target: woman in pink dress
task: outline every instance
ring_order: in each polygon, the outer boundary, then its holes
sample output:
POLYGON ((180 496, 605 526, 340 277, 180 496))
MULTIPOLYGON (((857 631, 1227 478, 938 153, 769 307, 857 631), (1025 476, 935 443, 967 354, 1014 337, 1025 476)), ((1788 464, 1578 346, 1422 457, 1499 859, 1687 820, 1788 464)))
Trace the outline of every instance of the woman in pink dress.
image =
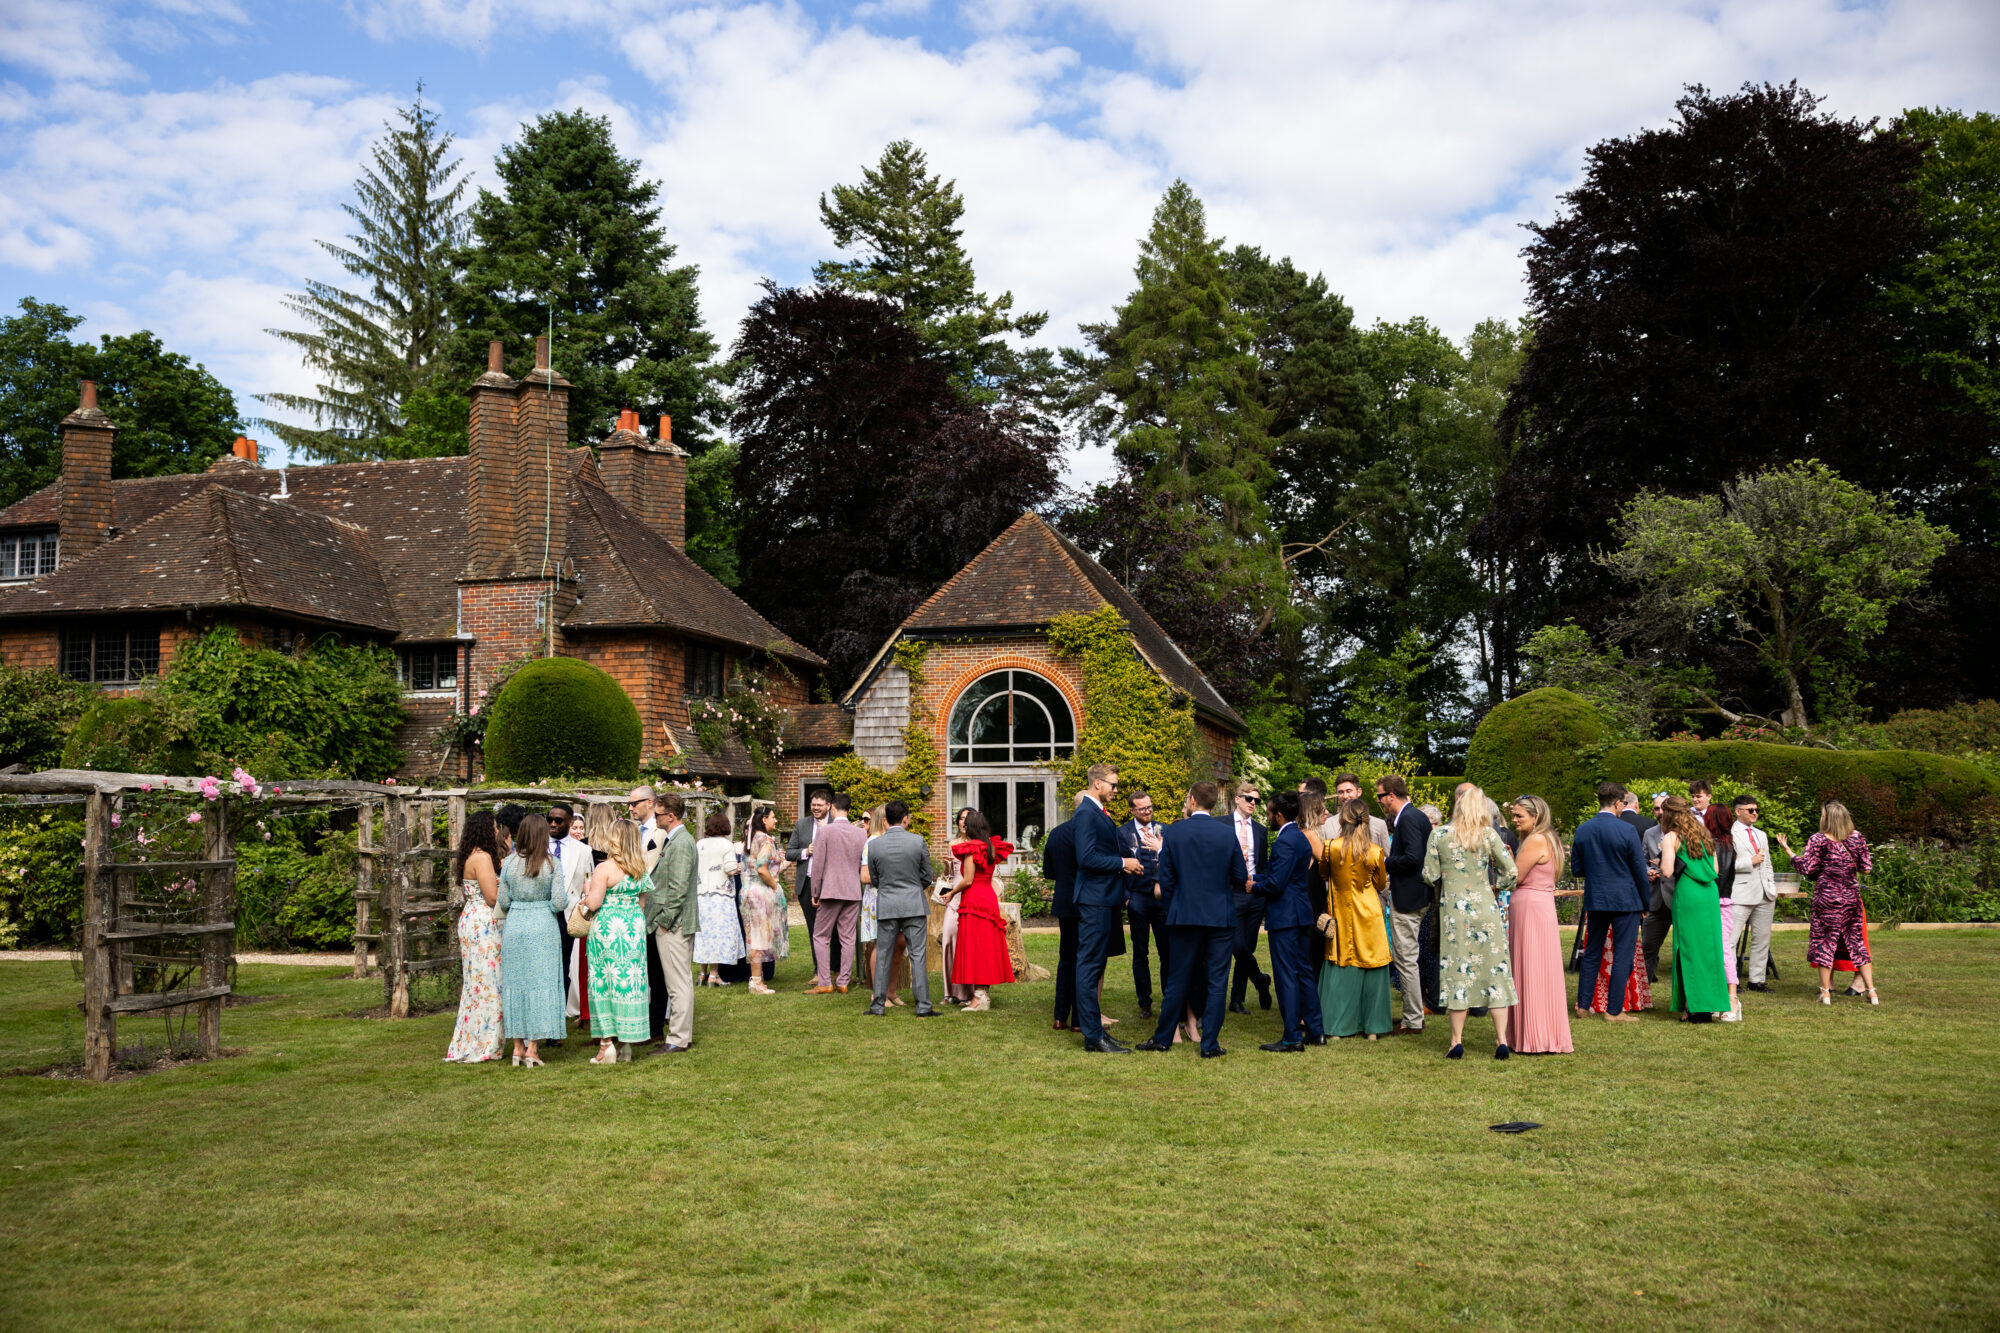
POLYGON ((1573 1053, 1562 949, 1553 892, 1564 852, 1553 828, 1549 804, 1538 796, 1520 796, 1511 809, 1512 822, 1520 840, 1516 861, 1519 877, 1511 901, 1509 944, 1517 1000, 1510 1026, 1511 1048, 1515 1054, 1573 1053))

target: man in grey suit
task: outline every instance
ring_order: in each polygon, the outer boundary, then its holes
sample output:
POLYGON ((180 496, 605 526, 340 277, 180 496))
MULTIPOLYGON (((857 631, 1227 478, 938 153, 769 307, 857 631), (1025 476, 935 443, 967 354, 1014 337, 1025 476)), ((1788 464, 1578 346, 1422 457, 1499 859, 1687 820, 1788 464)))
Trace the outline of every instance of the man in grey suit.
POLYGON ((925 894, 934 874, 926 840, 907 830, 908 804, 901 800, 891 800, 883 809, 888 828, 869 847, 866 854, 870 879, 877 892, 877 943, 872 1002, 866 1013, 876 1016, 885 1015, 896 936, 903 935, 910 962, 917 1018, 937 1016, 930 999, 926 956, 928 912, 925 894))

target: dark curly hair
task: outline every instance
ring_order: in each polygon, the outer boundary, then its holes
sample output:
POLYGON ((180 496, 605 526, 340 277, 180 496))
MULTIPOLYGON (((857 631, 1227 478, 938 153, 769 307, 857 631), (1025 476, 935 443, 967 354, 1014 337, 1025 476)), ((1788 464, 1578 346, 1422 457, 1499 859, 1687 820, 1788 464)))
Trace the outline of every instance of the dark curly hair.
POLYGON ((464 880, 466 862, 472 851, 485 851, 489 856, 497 873, 503 859, 499 843, 499 824, 494 813, 486 810, 480 810, 467 815, 455 857, 455 876, 460 881, 464 880))

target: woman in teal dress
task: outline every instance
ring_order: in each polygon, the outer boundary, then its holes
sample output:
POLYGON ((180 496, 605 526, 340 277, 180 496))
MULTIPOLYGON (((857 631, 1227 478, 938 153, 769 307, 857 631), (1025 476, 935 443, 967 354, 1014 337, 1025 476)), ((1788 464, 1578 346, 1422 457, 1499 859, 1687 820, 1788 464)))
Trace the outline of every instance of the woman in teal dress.
POLYGON ((1509 1011, 1516 1001, 1509 945, 1497 905, 1496 892, 1513 890, 1518 874, 1511 854, 1495 829, 1495 808, 1478 786, 1466 782, 1455 791, 1451 824, 1433 829, 1427 848, 1423 878, 1440 889, 1440 999, 1450 1018, 1452 1043, 1446 1058, 1462 1058, 1462 1034, 1470 1008, 1488 1006, 1495 1024, 1495 1059, 1509 1059, 1508 1032, 1509 1011))
POLYGON ((514 1043, 512 1059, 515 1066, 541 1067, 538 1042, 567 1036, 560 951, 565 941, 560 916, 568 902, 550 851, 550 829, 543 815, 529 814, 519 823, 514 853, 502 864, 496 909, 505 915, 501 944, 501 992, 504 1032, 514 1043))
POLYGON ((1703 823, 1681 797, 1672 796, 1662 806, 1661 873, 1673 879, 1672 922, 1674 936, 1671 1010, 1685 1014, 1688 1021, 1710 1021, 1714 1015, 1730 1013, 1732 1008, 1726 972, 1714 846, 1703 823))
POLYGON ((638 826, 629 820, 618 820, 609 835, 608 858, 594 870, 585 890, 585 908, 597 913, 588 941, 591 1033, 602 1045, 592 1064, 606 1064, 631 1060, 630 1044, 650 1038, 649 991, 646 952, 648 944, 640 896, 650 888, 638 826))

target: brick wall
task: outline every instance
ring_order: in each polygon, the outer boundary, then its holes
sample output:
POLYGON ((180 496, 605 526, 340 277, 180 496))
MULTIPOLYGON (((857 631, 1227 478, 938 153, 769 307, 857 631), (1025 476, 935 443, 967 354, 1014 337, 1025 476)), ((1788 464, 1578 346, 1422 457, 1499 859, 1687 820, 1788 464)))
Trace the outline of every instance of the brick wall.
MULTIPOLYGON (((437 733, 458 713, 457 695, 428 694, 420 696, 405 696, 404 702, 411 715, 396 735, 396 744, 404 751, 404 762, 395 775, 401 780, 429 782, 439 777, 439 763, 445 749, 437 733)), ((462 755, 454 755, 451 764, 442 776, 446 783, 458 781, 465 772, 462 755)))
POLYGON ((1227 781, 1232 774, 1233 737, 1205 718, 1197 716, 1197 725, 1200 739, 1210 758, 1213 767, 1211 776, 1218 781, 1227 781))
MULTIPOLYGON (((546 651, 547 628, 538 622, 539 602, 549 592, 550 584, 538 581, 461 582, 458 592, 458 634, 476 639, 471 655, 471 693, 478 699, 482 690, 490 690, 499 669, 524 657, 539 657, 546 651)), ((559 617, 574 603, 575 589, 573 585, 559 585, 557 611, 559 617)), ((559 631, 556 644, 561 648, 563 639, 559 631)))
POLYGON ((641 762, 647 762, 671 752, 662 724, 669 722, 685 725, 689 716, 681 688, 685 669, 685 648, 679 637, 635 632, 592 633, 568 644, 565 652, 600 668, 619 682, 633 701, 639 713, 642 731, 641 762))

